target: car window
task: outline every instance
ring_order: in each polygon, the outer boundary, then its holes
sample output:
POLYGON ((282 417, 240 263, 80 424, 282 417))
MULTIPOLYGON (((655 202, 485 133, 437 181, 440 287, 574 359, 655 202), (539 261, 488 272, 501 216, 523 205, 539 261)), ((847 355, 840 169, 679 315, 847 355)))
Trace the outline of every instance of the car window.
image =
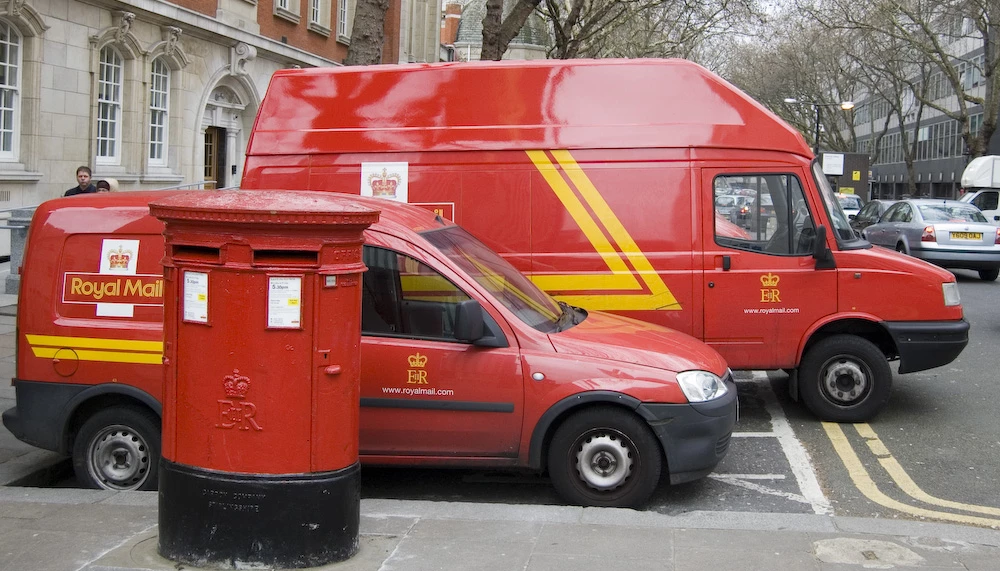
POLYGON ((882 216, 881 220, 885 222, 896 222, 901 221, 901 213, 906 205, 902 204, 896 204, 891 207, 882 216))
POLYGON ((384 248, 364 246, 363 253, 364 264, 369 268, 362 276, 362 333, 366 335, 383 336, 402 336, 455 341, 454 327, 457 304, 470 298, 450 281, 428 266, 409 256, 384 248))
POLYGON ((856 210, 861 208, 862 204, 860 198, 856 196, 852 195, 845 195, 838 198, 842 208, 847 209, 852 209, 856 210))
POLYGON ((798 178, 791 174, 770 174, 738 174, 718 176, 716 180, 727 180, 724 184, 714 183, 716 191, 721 188, 740 188, 749 193, 739 208, 729 208, 727 202, 719 202, 724 196, 715 196, 715 242, 722 246, 777 255, 800 255, 812 253, 812 239, 815 233, 811 214, 798 178))
POLYGON ((998 210, 998 199, 1000 199, 1000 193, 991 191, 983 191, 971 201, 975 206, 981 210, 998 210))
POLYGON ((977 209, 964 204, 960 204, 942 204, 920 205, 919 210, 924 220, 928 222, 987 222, 985 216, 977 209))
POLYGON ((865 221, 872 220, 878 217, 878 203, 874 202, 870 202, 863 207, 855 218, 865 221))

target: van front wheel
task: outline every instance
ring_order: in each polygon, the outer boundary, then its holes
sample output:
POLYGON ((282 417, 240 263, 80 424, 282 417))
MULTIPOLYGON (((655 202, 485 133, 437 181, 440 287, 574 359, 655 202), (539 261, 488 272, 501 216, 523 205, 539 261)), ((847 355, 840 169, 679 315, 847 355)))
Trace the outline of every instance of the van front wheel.
POLYGON ((876 345, 863 338, 850 335, 836 335, 820 341, 804 355, 799 371, 799 391, 800 397, 808 409, 822 420, 837 422, 866 422, 879 412, 888 400, 891 392, 892 373, 886 358, 876 345))
POLYGON ((556 491, 569 503, 586 506, 617 507, 638 507, 647 501, 658 485, 663 462, 663 455, 655 436, 645 422, 632 413, 612 407, 596 407, 575 414, 562 423, 555 433, 548 452, 548 471, 556 491))
POLYGON ((73 448, 73 459, 74 471, 80 484, 86 487, 111 490, 155 490, 157 486, 158 468, 161 447, 159 422, 153 414, 135 407, 120 406, 99 411, 84 422, 77 434, 73 448))

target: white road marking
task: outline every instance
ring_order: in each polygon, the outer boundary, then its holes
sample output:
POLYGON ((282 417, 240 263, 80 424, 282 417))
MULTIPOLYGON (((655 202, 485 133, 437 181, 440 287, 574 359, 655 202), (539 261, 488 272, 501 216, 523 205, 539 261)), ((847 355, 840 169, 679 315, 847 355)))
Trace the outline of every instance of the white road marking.
POLYGON ((781 409, 766 373, 762 371, 753 371, 753 382, 763 386, 767 389, 758 391, 758 396, 764 401, 765 409, 770 416, 774 435, 777 439, 790 465, 791 470, 802 493, 801 497, 812 506, 814 513, 821 515, 832 515, 832 508, 830 503, 823 493, 820 487, 808 453, 795 435, 781 409))
POLYGON ((808 499, 802 495, 770 488, 744 479, 722 474, 709 474, 710 478, 753 491, 758 493, 775 496, 782 497, 786 499, 806 504, 812 504, 815 511, 815 505, 808 499))

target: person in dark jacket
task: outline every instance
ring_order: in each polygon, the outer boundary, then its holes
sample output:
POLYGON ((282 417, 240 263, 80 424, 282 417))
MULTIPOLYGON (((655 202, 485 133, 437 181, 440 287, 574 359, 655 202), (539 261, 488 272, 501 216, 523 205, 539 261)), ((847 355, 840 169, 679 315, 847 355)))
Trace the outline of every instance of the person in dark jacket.
POLYGON ((86 166, 81 166, 77 169, 76 173, 78 185, 68 190, 64 193, 64 196, 71 196, 86 193, 96 193, 98 188, 91 182, 92 172, 90 168, 86 166))

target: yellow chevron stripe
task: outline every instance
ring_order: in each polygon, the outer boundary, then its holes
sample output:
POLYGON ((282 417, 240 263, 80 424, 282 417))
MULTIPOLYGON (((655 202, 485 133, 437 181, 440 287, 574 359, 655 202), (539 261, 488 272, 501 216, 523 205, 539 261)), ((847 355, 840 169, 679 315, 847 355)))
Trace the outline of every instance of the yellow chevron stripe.
POLYGON ((561 301, 595 310, 682 310, 679 303, 586 174, 567 150, 553 150, 552 154, 598 219, 594 220, 544 152, 537 150, 526 152, 539 172, 607 265, 610 272, 596 275, 579 275, 539 274, 531 276, 532 281, 546 291, 601 291, 642 290, 641 280, 650 293, 618 294, 614 295, 602 294, 556 295, 561 301), (616 245, 611 245, 597 221, 605 228, 616 245), (636 271, 631 272, 622 257, 629 261, 636 271))
POLYGON ((131 351, 163 352, 163 343, 159 341, 145 341, 125 339, 115 339, 80 337, 39 335, 25 334, 29 345, 61 348, 104 349, 131 351))

